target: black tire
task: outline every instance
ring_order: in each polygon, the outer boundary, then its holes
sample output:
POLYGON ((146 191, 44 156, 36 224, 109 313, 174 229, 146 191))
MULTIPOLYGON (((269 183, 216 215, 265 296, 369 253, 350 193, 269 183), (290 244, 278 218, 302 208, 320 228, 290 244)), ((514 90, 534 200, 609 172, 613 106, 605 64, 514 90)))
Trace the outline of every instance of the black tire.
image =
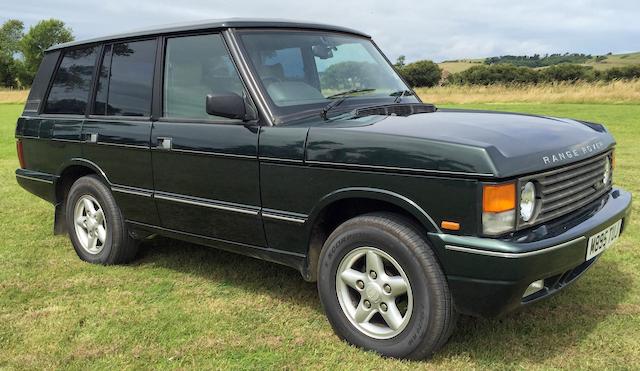
POLYGON ((71 187, 65 203, 66 220, 68 232, 73 246, 80 259, 95 264, 110 265, 127 263, 134 259, 138 249, 137 242, 130 236, 122 214, 110 190, 97 175, 89 175, 79 178, 71 187), (75 230, 74 210, 79 199, 85 195, 93 197, 99 204, 104 214, 107 226, 106 231, 106 239, 100 252, 93 254, 84 249, 75 230))
POLYGON ((323 247, 320 257, 318 277, 318 289, 321 302, 329 321, 337 335, 342 339, 358 347, 374 351, 382 355, 396 358, 421 359, 431 357, 449 338, 455 326, 457 316, 454 310, 452 300, 446 279, 434 254, 428 243, 411 221, 395 214, 387 213, 372 213, 350 219, 338 227, 328 238, 323 247), (351 251, 362 246, 373 246, 394 258, 404 271, 409 281, 413 295, 413 310, 406 326, 399 334, 387 339, 379 339, 369 336, 354 326, 341 307, 336 286, 336 275, 342 259, 351 251))

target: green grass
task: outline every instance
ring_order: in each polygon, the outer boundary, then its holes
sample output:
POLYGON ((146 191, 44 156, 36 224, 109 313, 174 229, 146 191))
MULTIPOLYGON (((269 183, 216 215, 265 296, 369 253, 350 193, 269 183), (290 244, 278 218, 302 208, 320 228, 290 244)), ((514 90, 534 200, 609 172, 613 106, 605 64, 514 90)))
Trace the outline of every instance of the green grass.
MULTIPOLYGON (((165 239, 144 243, 140 257, 132 265, 111 267, 95 266, 79 261, 66 237, 52 235, 52 207, 18 187, 13 174, 17 164, 13 134, 15 122, 22 106, 0 104, 0 368, 238 368, 407 369, 412 368, 459 369, 640 368, 640 232, 636 218, 625 234, 581 280, 555 297, 501 319, 483 320, 462 317, 450 342, 431 361, 415 362, 392 360, 355 349, 337 339, 322 313, 314 284, 306 283, 291 269, 224 252, 165 239)), ((568 116, 606 123, 618 140, 616 183, 640 195, 640 163, 637 159, 640 146, 640 105, 486 104, 472 107, 568 116)))

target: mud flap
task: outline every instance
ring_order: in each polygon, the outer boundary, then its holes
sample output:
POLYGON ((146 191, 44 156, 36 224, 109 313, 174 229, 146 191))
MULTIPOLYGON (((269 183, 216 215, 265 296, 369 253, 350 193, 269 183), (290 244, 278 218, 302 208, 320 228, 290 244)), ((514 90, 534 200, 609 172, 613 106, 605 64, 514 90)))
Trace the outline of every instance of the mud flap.
POLYGON ((63 203, 59 203, 55 205, 54 212, 54 220, 53 231, 54 235, 62 235, 67 234, 67 228, 66 221, 65 208, 63 203))

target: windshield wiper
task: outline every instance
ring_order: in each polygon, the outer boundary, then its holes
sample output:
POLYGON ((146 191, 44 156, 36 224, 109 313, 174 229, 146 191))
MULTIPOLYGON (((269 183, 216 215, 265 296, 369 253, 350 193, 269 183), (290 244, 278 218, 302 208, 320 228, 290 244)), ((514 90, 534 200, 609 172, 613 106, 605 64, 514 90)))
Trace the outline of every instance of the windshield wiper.
POLYGON ((404 96, 410 96, 414 93, 409 90, 399 90, 401 91, 397 91, 390 94, 390 96, 394 96, 395 98, 393 103, 399 103, 404 96))
POLYGON ((353 89, 334 94, 326 97, 326 99, 332 99, 340 97, 347 95, 356 94, 354 93, 368 92, 376 90, 377 89, 369 88, 362 88, 358 89, 353 89))
POLYGON ((324 107, 321 112, 321 116, 324 120, 328 120, 327 115, 330 110, 338 106, 344 102, 348 98, 357 93, 368 92, 376 90, 372 88, 362 88, 360 89, 353 89, 335 94, 326 97, 326 99, 336 99, 331 102, 324 107))

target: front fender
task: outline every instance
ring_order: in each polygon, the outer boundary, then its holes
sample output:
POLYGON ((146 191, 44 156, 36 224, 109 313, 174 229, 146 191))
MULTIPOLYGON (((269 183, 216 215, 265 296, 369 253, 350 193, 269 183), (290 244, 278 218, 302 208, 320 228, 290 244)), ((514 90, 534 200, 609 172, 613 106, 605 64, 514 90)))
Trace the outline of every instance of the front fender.
POLYGON ((433 232, 442 233, 438 226, 428 213, 413 201, 407 197, 391 191, 383 189, 364 187, 350 187, 333 191, 322 198, 315 206, 309 215, 307 220, 309 225, 313 226, 324 209, 330 205, 340 200, 360 198, 376 200, 387 202, 399 207, 413 215, 429 232, 433 232))

